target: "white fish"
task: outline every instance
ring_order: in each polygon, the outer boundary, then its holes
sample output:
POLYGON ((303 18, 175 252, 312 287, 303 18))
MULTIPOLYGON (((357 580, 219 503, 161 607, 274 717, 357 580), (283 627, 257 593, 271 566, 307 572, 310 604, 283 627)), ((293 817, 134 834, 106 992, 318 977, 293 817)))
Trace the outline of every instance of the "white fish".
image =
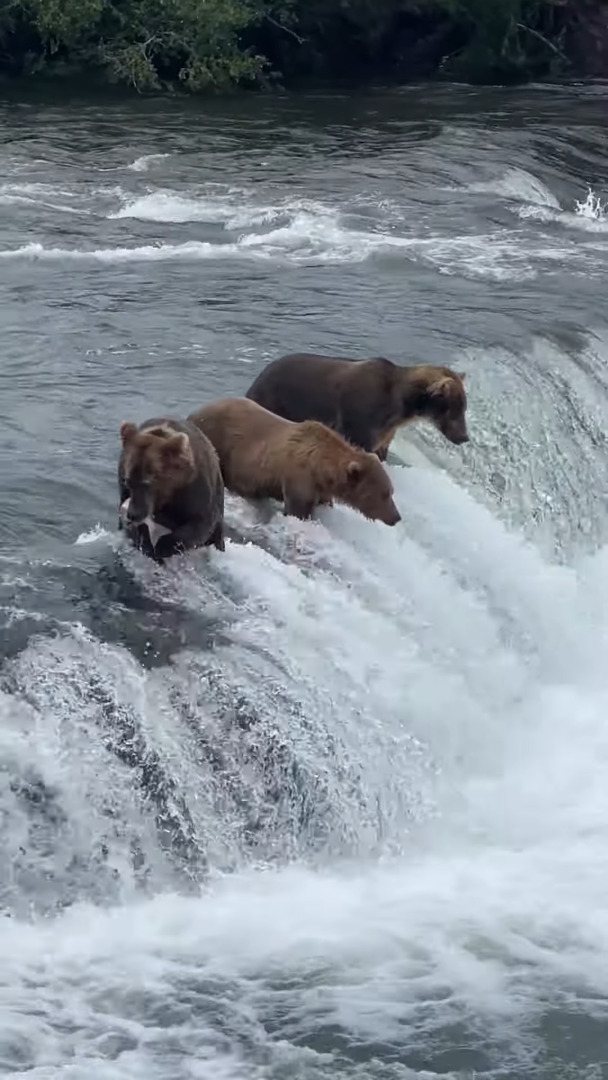
MULTIPOLYGON (((162 536, 170 534, 171 530, 159 524, 149 514, 143 521, 137 524, 147 525, 152 546, 154 549, 162 536)), ((119 512, 121 515, 126 516, 130 500, 130 496, 121 504, 119 512)))

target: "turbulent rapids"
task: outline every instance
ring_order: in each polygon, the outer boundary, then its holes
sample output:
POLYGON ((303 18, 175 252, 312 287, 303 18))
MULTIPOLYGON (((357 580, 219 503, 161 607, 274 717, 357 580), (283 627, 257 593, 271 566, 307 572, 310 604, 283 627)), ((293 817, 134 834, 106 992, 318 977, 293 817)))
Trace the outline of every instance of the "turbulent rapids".
POLYGON ((608 326, 600 300, 608 264, 603 90, 469 91, 447 88, 410 95, 215 104, 209 116, 156 103, 4 105, 3 181, 0 186, 3 359, 0 734, 0 1074, 38 1079, 135 1080, 397 1080, 476 1077, 498 1080, 598 1080, 608 1038, 608 827, 606 430, 608 425, 608 326), (268 514, 227 496, 227 551, 195 552, 157 568, 129 547, 115 526, 119 422, 191 410, 223 394, 242 394, 268 359, 296 349, 452 365, 467 372, 469 444, 453 448, 427 425, 398 435, 388 465, 402 522, 389 530, 337 504, 309 522, 268 514))

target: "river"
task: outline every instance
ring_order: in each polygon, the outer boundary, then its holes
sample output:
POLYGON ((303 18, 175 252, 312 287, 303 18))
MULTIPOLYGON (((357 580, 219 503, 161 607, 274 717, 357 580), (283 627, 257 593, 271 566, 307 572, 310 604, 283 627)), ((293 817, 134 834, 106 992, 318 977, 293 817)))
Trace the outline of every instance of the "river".
POLYGON ((17 93, 2 100, 0 284, 2 503, 0 509, 0 1075, 52 1080, 399 1080, 468 1077, 501 1080, 597 1080, 608 1075, 608 555, 607 480, 608 372, 606 87, 486 89, 445 86, 351 95, 250 96, 206 103, 17 93), (116 526, 119 422, 188 411, 220 395, 243 392, 266 361, 294 349, 450 364, 466 372, 471 442, 456 448, 422 425, 397 438, 389 464, 403 523, 391 530, 337 506, 305 524, 276 514, 263 524, 243 501, 227 497, 227 552, 197 552, 158 568, 127 547, 116 526))

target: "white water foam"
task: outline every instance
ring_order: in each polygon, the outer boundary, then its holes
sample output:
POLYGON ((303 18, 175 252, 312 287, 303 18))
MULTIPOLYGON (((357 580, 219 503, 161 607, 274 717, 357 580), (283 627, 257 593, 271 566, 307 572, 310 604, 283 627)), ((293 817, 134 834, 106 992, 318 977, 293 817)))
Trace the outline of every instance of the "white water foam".
POLYGON ((574 211, 564 210, 558 204, 554 206, 550 204, 534 203, 518 207, 516 211, 518 217, 523 220, 533 220, 544 223, 557 223, 565 228, 594 233, 603 233, 608 231, 608 218, 606 214, 606 207, 590 188, 586 197, 583 201, 575 200, 574 211))
POLYGON ((592 189, 589 189, 586 199, 582 202, 576 200, 576 213, 580 216, 587 219, 597 221, 604 221, 606 218, 606 205, 601 202, 600 198, 596 196, 592 189))
POLYGON ((603 233, 608 231, 607 207, 590 187, 585 200, 575 200, 574 210, 564 210, 557 199, 545 184, 531 173, 512 167, 502 176, 492 180, 477 182, 467 185, 466 190, 472 193, 486 193, 500 196, 515 204, 512 210, 522 220, 530 220, 542 223, 556 223, 568 229, 594 233, 603 233))
POLYGON ((471 183, 466 188, 467 192, 493 194, 501 197, 514 204, 513 211, 521 220, 532 220, 544 223, 556 222, 567 227, 595 232, 604 230, 604 207, 591 189, 583 202, 576 200, 574 211, 567 211, 562 208, 558 200, 547 186, 530 172, 516 168, 510 168, 501 176, 490 180, 471 183))
MULTIPOLYGON (((272 550, 229 543, 226 553, 188 559, 164 576, 149 570, 149 581, 180 592, 191 607, 207 603, 209 566, 245 598, 217 662, 270 707, 263 676, 247 668, 244 649, 255 644, 263 667, 267 655, 302 699, 306 724, 277 712, 273 719, 310 748, 311 763, 324 773, 322 728, 328 724, 345 760, 356 766, 370 807, 377 801, 383 861, 356 859, 341 867, 245 870, 212 882, 202 897, 186 899, 170 893, 105 911, 83 906, 39 925, 1 922, 2 1060, 41 1078, 191 1077, 369 1077, 385 1080, 427 1075, 532 1075, 537 1023, 553 1007, 605 1019, 608 990, 608 842, 607 611, 608 550, 578 568, 551 565, 439 471, 393 468, 404 524, 392 530, 367 523, 345 508, 324 511, 322 521, 304 526, 279 516, 265 531, 272 550), (461 1068, 443 1063, 461 1052, 461 1068), (381 1061, 385 1044, 395 1068, 381 1061)), ((197 702, 196 673, 187 657, 157 673, 145 673, 119 649, 80 638, 31 648, 19 670, 29 684, 27 740, 42 769, 68 722, 82 726, 78 768, 62 755, 72 800, 87 799, 87 783, 102 798, 90 722, 76 690, 87 668, 107 675, 119 703, 128 701, 180 770, 182 786, 197 785, 203 807, 209 792, 176 726, 171 694, 178 684, 197 702)), ((361 832, 372 827, 339 779, 331 799, 361 832)), ((4 741, 16 726, 2 723, 4 741)))
POLYGON ((501 176, 485 181, 474 182, 467 185, 466 190, 472 193, 485 193, 498 195, 514 201, 560 210, 560 203, 550 190, 543 182, 528 171, 513 167, 509 169, 501 176))
POLYGON ((288 219, 299 211, 322 217, 335 216, 335 211, 311 200, 286 200, 282 203, 262 205, 255 202, 248 190, 232 186, 228 188, 224 185, 207 185, 204 192, 198 196, 184 195, 168 190, 161 190, 125 200, 122 207, 109 215, 110 220, 132 219, 165 223, 207 222, 223 224, 229 230, 251 228, 284 218, 288 219))
MULTIPOLYGON (((425 263, 447 274, 461 274, 466 277, 499 280, 525 280, 537 276, 537 262, 560 263, 565 255, 563 247, 544 246, 532 249, 507 230, 481 236, 414 238, 358 231, 342 227, 336 220, 322 220, 304 213, 296 215, 290 223, 264 233, 246 233, 235 242, 188 241, 181 243, 162 242, 129 247, 123 246, 87 250, 45 246, 37 241, 12 249, 0 250, 0 260, 61 261, 73 260, 114 264, 151 261, 196 261, 239 259, 301 265, 333 265, 359 263, 374 257, 404 258, 425 263)), ((580 256, 588 269, 591 262, 580 256)))
POLYGON ((96 523, 96 525, 80 534, 78 536, 75 541, 75 545, 85 545, 102 541, 107 541, 113 539, 113 534, 99 523, 96 523))
POLYGON ((127 166, 128 169, 137 173, 141 173, 149 171, 151 165, 156 162, 167 158, 171 156, 169 153, 150 153, 139 157, 127 166))
POLYGON ((535 277, 541 267, 579 258, 588 271, 593 262, 581 252, 564 250, 563 244, 531 243, 528 234, 520 236, 514 229, 498 229, 479 235, 415 235, 407 218, 392 205, 380 220, 369 214, 368 200, 357 198, 349 208, 337 208, 309 198, 288 196, 260 203, 252 191, 222 184, 206 184, 199 194, 163 190, 130 197, 119 189, 104 189, 97 194, 120 198, 121 206, 107 215, 114 220, 127 222, 132 219, 167 224, 222 226, 221 233, 181 242, 167 241, 92 249, 53 247, 34 241, 13 250, 0 251, 0 259, 23 259, 52 261, 77 260, 114 264, 150 261, 198 261, 236 259, 303 265, 329 265, 352 264, 374 258, 406 259, 436 268, 439 272, 479 279, 523 281, 535 277))
POLYGON ((576 223, 579 227, 583 227, 593 232, 608 232, 608 205, 603 203, 590 187, 584 201, 576 201, 575 210, 576 223))
POLYGON ((574 211, 564 210, 550 189, 538 178, 531 173, 517 168, 511 168, 501 176, 491 180, 472 183, 466 186, 466 191, 473 193, 486 193, 500 196, 511 202, 522 204, 514 208, 514 212, 523 220, 535 220, 541 222, 557 222, 567 227, 592 232, 603 232, 608 229, 607 208, 590 187, 585 200, 575 200, 574 211))

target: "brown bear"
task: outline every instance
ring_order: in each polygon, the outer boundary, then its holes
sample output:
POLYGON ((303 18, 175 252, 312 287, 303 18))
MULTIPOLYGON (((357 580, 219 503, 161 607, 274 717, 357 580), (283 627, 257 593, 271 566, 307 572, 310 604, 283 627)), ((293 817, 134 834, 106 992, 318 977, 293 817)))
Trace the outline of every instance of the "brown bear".
POLYGON ((464 375, 448 368, 429 365, 402 367, 383 357, 364 360, 301 353, 284 356, 268 364, 249 387, 246 397, 278 415, 295 422, 314 419, 331 427, 355 445, 375 453, 385 461, 391 440, 399 427, 418 418, 428 420, 453 444, 468 442, 466 419, 467 399, 463 383, 464 375))
POLYGON ((316 421, 296 423, 286 420, 245 398, 224 398, 200 409, 187 418, 204 432, 217 450, 226 487, 237 494, 252 499, 272 498, 284 501, 284 513, 303 519, 310 517, 315 506, 323 504, 328 505, 335 499, 357 510, 369 519, 381 521, 392 526, 402 520, 393 499, 393 484, 376 456, 352 446, 336 432, 316 421))
POLYGON ((122 447, 118 468, 120 511, 119 517, 126 519, 126 531, 131 541, 147 555, 159 562, 178 552, 197 547, 213 545, 220 551, 224 550, 223 526, 224 504, 224 488, 218 457, 211 443, 194 424, 170 418, 154 418, 139 425, 124 420, 120 428, 122 447))

